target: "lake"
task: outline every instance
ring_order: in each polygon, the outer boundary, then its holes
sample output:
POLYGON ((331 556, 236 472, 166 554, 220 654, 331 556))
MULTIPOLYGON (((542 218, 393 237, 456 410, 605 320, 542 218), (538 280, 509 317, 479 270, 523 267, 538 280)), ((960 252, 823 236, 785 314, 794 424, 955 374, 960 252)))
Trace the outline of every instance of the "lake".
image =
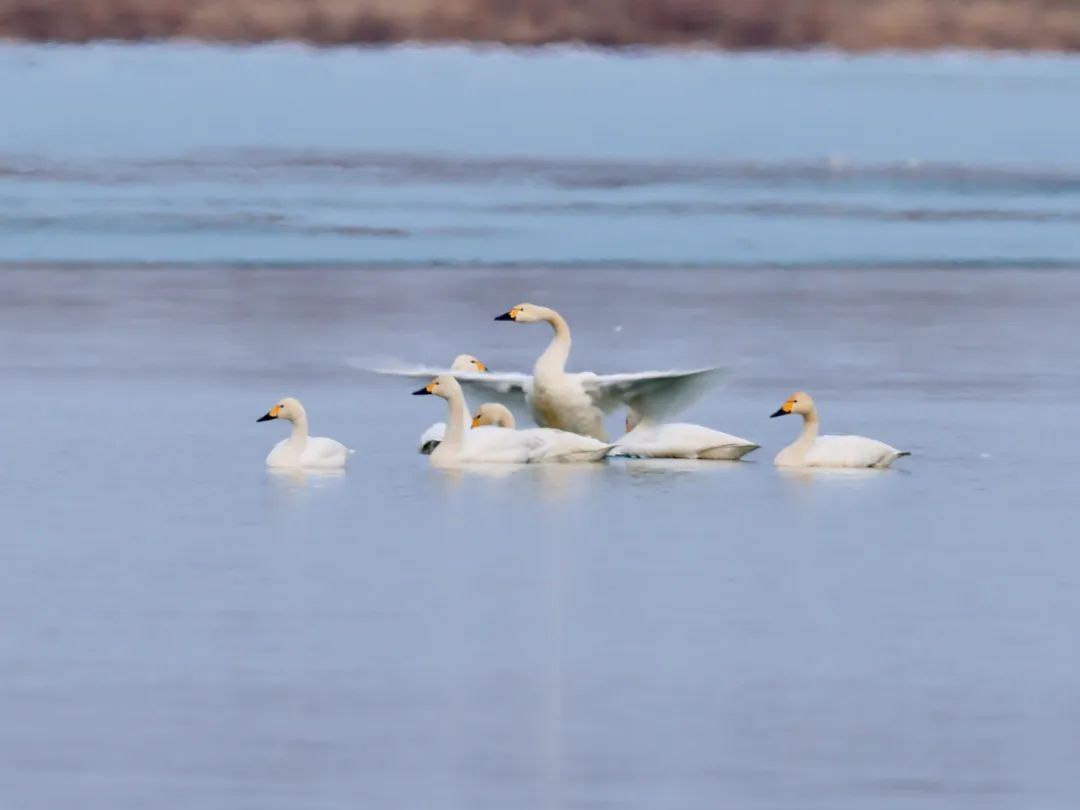
POLYGON ((218 49, 192 46, 3 47, 0 86, 8 116, 0 133, 0 361, 7 423, 0 483, 6 530, 0 574, 0 800, 18 810, 184 808, 729 808, 733 810, 1065 810, 1079 804, 1076 506, 1080 425, 1068 411, 1080 394, 1075 346, 1080 300, 1078 60, 1066 58, 617 55, 572 51, 218 49), (414 450, 422 429, 446 415, 441 400, 410 397, 417 383, 364 370, 396 362, 441 364, 469 351, 496 369, 527 370, 547 342, 546 328, 491 321, 521 300, 556 306, 574 328, 573 367, 607 372, 723 365, 728 377, 684 417, 761 443, 742 463, 614 461, 593 466, 526 467, 503 475, 436 471, 414 450), (913 452, 890 471, 860 474, 778 472, 769 462, 798 426, 769 415, 798 387, 814 393, 826 431, 868 434, 913 452), (303 399, 315 434, 335 437, 357 450, 343 476, 270 474, 262 461, 284 428, 254 421, 285 394, 303 399))

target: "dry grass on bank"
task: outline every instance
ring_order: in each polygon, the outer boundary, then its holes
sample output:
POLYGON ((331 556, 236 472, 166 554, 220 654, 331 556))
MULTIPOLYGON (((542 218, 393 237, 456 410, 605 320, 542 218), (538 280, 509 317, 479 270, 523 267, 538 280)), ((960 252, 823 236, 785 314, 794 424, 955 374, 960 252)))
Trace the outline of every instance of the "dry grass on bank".
POLYGON ((482 41, 532 45, 577 41, 604 46, 661 45, 705 45, 733 49, 835 47, 848 50, 964 48, 1080 50, 1080 0, 0 0, 0 37, 21 40, 82 42, 99 39, 134 40, 179 38, 231 42, 298 40, 324 45, 387 43, 401 41, 482 41))

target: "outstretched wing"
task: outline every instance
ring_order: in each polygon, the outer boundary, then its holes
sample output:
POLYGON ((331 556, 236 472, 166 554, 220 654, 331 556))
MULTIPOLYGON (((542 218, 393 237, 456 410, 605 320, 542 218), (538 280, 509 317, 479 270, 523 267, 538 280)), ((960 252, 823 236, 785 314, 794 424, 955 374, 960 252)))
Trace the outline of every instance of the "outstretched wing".
POLYGON ((486 402, 499 402, 516 411, 519 415, 527 413, 526 398, 531 390, 532 376, 527 374, 511 372, 484 372, 462 371, 418 365, 374 369, 375 373, 412 378, 430 379, 442 374, 448 374, 454 376, 462 386, 468 403, 474 407, 486 402))
POLYGON ((719 368, 707 368, 689 371, 655 371, 607 375, 584 373, 577 375, 584 389, 595 405, 606 414, 623 405, 630 407, 644 418, 662 422, 688 407, 701 397, 706 390, 718 383, 725 373, 719 368))
POLYGON ((532 388, 532 376, 527 374, 511 372, 454 372, 466 395, 469 402, 477 406, 486 402, 498 402, 505 405, 520 416, 529 413, 526 402, 532 388))

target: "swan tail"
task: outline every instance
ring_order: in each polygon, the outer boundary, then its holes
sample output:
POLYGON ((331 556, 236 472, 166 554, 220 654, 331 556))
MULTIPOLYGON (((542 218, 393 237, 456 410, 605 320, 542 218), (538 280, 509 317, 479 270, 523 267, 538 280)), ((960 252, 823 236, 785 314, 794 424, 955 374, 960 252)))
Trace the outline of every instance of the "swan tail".
POLYGON ((569 451, 558 456, 558 461, 564 463, 576 463, 595 462, 603 460, 611 451, 616 446, 612 444, 594 448, 569 451))
POLYGON ((751 442, 746 444, 729 444, 705 449, 697 454, 697 459, 714 460, 738 460, 761 447, 751 442))
POLYGON ((883 458, 879 463, 870 466, 880 469, 887 469, 896 460, 902 457, 909 456, 912 454, 908 451, 896 451, 883 458))

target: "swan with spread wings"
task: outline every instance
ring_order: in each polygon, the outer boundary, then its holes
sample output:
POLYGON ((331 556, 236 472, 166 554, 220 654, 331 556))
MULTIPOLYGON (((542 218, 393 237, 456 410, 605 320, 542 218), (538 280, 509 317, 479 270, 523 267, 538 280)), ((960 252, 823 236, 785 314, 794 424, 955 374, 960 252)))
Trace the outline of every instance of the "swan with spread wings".
MULTIPOLYGON (((523 302, 494 320, 521 323, 547 323, 553 329, 553 337, 534 365, 533 374, 498 372, 475 373, 466 371, 452 371, 469 395, 485 400, 492 399, 517 408, 527 407, 538 425, 567 431, 608 441, 603 424, 604 416, 625 405, 647 418, 661 421, 687 407, 720 378, 721 372, 717 367, 687 371, 655 371, 621 374, 600 375, 590 372, 568 373, 566 368, 571 346, 570 329, 565 319, 553 309, 523 302)), ((433 368, 389 372, 410 376, 432 376, 433 368)))

